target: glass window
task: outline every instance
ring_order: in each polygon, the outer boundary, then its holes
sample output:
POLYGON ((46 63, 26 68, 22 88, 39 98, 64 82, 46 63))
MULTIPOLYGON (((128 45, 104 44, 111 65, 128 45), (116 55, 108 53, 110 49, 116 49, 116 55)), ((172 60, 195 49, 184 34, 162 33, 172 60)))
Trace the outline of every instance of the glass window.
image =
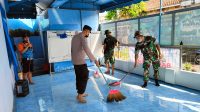
POLYGON ((138 20, 131 20, 127 21, 119 22, 117 24, 117 38, 121 43, 128 44, 135 44, 136 42, 134 38, 133 39, 134 35, 134 32, 138 30, 138 20))
POLYGON ((175 45, 179 45, 182 40, 183 42, 183 44, 186 45, 200 46, 200 9, 196 10, 193 10, 184 12, 176 13, 176 15, 175 20, 176 18, 175 27, 175 45))
MULTIPOLYGON (((140 21, 140 25, 141 31, 144 36, 148 36, 146 35, 152 36, 156 38, 158 38, 159 32, 159 17, 157 16, 153 17, 150 17, 141 19, 140 21)), ((157 40, 158 42, 158 39, 157 40)))
POLYGON ((129 51, 129 47, 127 46, 120 46, 119 48, 115 48, 115 50, 114 54, 116 59, 124 61, 130 61, 129 58, 130 60, 129 51))
POLYGON ((167 14, 169 15, 163 15, 162 18, 161 31, 161 35, 160 44, 163 45, 171 45, 172 38, 171 40, 172 32, 172 14, 167 14))
POLYGON ((115 23, 110 23, 106 24, 102 24, 101 27, 101 36, 105 37, 104 34, 105 30, 110 30, 111 31, 113 36, 115 37, 116 36, 115 27, 115 23))

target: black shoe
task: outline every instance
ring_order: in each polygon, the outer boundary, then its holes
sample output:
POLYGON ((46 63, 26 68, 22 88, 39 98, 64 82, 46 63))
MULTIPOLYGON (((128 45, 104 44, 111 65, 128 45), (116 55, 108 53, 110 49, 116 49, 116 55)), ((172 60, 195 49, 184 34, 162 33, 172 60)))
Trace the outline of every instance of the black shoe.
POLYGON ((145 88, 146 88, 147 84, 147 82, 143 82, 145 83, 140 87, 145 88))
POLYGON ((36 83, 32 82, 29 82, 30 85, 34 85, 36 83))
POLYGON ((158 79, 155 79, 155 86, 160 86, 158 82, 158 79))

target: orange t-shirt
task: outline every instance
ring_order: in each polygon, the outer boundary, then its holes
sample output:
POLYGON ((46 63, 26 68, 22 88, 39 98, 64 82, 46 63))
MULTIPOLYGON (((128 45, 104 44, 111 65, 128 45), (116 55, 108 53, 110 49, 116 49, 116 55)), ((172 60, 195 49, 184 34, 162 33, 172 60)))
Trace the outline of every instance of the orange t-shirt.
POLYGON ((24 43, 19 43, 18 46, 18 50, 20 53, 21 55, 23 51, 25 46, 24 43))
MULTIPOLYGON (((18 44, 18 50, 20 54, 20 61, 22 59, 22 55, 23 51, 24 50, 26 46, 25 43, 22 42, 18 44)), ((31 43, 31 45, 32 45, 32 44, 31 43)))

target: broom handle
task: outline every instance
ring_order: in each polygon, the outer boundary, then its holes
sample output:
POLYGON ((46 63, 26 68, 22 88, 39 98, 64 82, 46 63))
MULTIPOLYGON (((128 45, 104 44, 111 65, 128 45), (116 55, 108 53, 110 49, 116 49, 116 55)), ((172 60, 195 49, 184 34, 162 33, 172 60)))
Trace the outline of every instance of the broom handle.
POLYGON ((109 89, 111 90, 111 86, 110 88, 109 84, 106 79, 103 73, 100 68, 99 66, 98 68, 102 75, 109 89))
MULTIPOLYGON (((129 71, 125 76, 124 76, 118 81, 120 82, 126 78, 130 73, 129 71)), ((134 69, 133 68, 133 70, 134 70, 134 69)))
POLYGON ((126 74, 126 75, 122 77, 119 81, 120 82, 127 77, 129 73, 126 74))

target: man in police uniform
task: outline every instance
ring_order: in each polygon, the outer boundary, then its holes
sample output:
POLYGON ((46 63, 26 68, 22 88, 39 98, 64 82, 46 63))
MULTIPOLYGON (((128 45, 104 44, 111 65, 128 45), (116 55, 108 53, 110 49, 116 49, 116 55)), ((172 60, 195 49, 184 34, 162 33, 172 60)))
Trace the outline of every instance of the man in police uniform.
POLYGON ((89 95, 85 93, 86 88, 89 75, 89 71, 87 67, 87 65, 85 59, 86 54, 92 62, 94 62, 99 68, 99 64, 97 60, 92 53, 88 45, 87 38, 89 38, 89 34, 91 33, 92 28, 90 26, 86 25, 84 25, 83 30, 82 32, 77 34, 72 38, 71 45, 71 53, 72 61, 74 66, 76 78, 76 86, 77 92, 78 94, 76 98, 77 98, 78 102, 82 103, 86 103, 87 102, 85 98, 83 98, 89 95))
POLYGON ((146 36, 140 35, 142 34, 138 31, 135 32, 135 37, 133 37, 137 39, 137 41, 135 49, 135 63, 134 67, 138 66, 137 65, 139 50, 141 50, 141 52, 143 55, 144 61, 143 65, 144 71, 144 84, 142 86, 144 89, 147 85, 147 83, 149 79, 149 69, 151 64, 152 64, 154 71, 155 84, 156 86, 160 86, 158 82, 159 76, 159 71, 160 63, 159 59, 161 58, 161 54, 160 47, 156 42, 156 39, 154 37, 150 36, 146 36))
POLYGON ((105 30, 106 39, 105 37, 104 41, 103 46, 104 44, 103 50, 105 62, 107 69, 108 70, 104 73, 109 74, 110 74, 110 63, 112 66, 112 75, 114 75, 114 66, 115 62, 114 53, 114 49, 118 42, 117 39, 112 36, 110 31, 109 30, 105 30))

